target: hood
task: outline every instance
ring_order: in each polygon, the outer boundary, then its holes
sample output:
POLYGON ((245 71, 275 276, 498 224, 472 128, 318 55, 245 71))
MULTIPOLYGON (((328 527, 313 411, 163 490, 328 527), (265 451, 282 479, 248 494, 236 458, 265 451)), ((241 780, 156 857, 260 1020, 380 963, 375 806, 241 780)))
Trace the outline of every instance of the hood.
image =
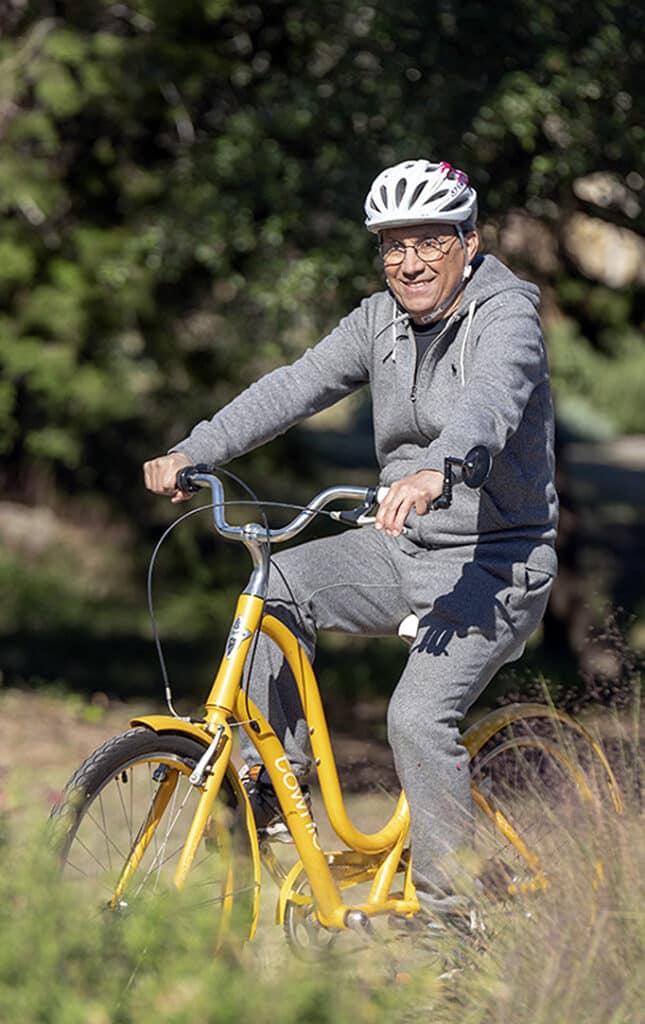
POLYGON ((478 307, 491 298, 498 297, 503 293, 508 291, 521 292, 537 310, 540 302, 540 292, 536 285, 520 278, 493 255, 477 255, 472 263, 473 271, 462 296, 461 302, 455 314, 458 318, 466 316, 473 300, 478 307))

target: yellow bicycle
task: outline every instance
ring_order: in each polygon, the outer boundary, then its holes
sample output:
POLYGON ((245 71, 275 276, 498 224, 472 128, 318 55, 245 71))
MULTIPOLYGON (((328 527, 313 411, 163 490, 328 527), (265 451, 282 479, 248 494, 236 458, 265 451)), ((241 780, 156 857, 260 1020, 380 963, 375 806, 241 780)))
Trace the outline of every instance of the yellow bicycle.
MULTIPOLYGON (((379 497, 373 488, 332 487, 318 494, 286 527, 274 529, 254 523, 236 527, 226 522, 223 486, 218 476, 203 466, 181 470, 180 489, 211 488, 214 527, 221 536, 244 543, 254 564, 248 584, 238 599, 224 652, 201 718, 182 717, 173 712, 135 717, 130 730, 106 742, 83 763, 68 782, 62 803, 54 812, 55 831, 65 875, 74 879, 86 904, 118 913, 150 893, 168 888, 210 905, 218 945, 231 930, 247 940, 257 931, 263 865, 279 887, 276 915, 295 951, 306 957, 318 955, 345 929, 368 930, 374 917, 412 918, 419 910, 406 843, 409 817, 405 795, 401 792, 390 819, 376 832, 366 833, 354 826, 347 813, 316 678, 302 647, 286 625, 264 611, 270 545, 296 537, 323 508, 342 499, 358 503, 354 509, 332 513, 337 520, 363 525, 379 497), (243 688, 243 667, 260 631, 282 650, 297 683, 308 727, 324 809, 341 848, 323 850, 319 831, 280 740, 243 688), (285 866, 270 842, 259 842, 249 799, 232 760, 234 732, 242 728, 253 741, 273 784, 292 837, 296 861, 285 866)), ((498 873, 504 899, 549 888, 563 831, 570 830, 576 809, 591 810, 605 797, 619 814, 622 798, 604 751, 581 725, 553 706, 517 703, 492 712, 468 729, 462 739, 471 756, 474 801, 483 825, 476 830, 484 864, 503 867, 498 873)), ((480 487, 486 468, 486 456, 476 449, 463 460, 448 460, 440 508, 450 504, 454 467, 459 465, 465 483, 480 487)))

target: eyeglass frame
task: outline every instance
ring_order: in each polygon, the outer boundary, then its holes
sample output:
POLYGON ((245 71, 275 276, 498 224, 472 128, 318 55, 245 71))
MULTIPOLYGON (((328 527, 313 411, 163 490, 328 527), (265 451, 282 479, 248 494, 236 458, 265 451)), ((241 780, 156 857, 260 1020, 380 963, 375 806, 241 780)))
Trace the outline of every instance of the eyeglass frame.
MULTIPOLYGON (((422 257, 418 250, 418 246, 429 241, 439 243, 438 239, 427 237, 416 243, 404 243, 394 239, 391 243, 379 242, 378 249, 379 255, 384 267, 388 266, 395 267, 402 265, 405 260, 405 255, 408 248, 412 248, 420 261, 427 265, 440 262, 444 258, 449 255, 455 245, 450 245, 448 249, 443 249, 440 244, 436 244, 431 247, 436 250, 438 255, 434 258, 430 259, 422 257), (402 258, 394 263, 386 263, 386 255, 383 250, 384 245, 397 246, 402 253, 402 258)), ((461 241, 459 232, 456 231, 454 238, 461 241)), ((397 251, 393 249, 389 251, 397 251)))

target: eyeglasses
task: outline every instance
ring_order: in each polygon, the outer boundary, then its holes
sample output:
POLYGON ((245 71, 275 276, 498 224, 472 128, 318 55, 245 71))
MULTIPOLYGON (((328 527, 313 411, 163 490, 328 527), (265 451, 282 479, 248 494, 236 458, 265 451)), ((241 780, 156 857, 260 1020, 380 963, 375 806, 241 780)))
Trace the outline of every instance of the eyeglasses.
POLYGON ((439 261, 449 254, 453 246, 449 244, 449 240, 432 237, 428 237, 416 243, 406 244, 396 240, 384 242, 379 245, 379 252, 384 265, 388 267, 398 266, 403 263, 407 249, 412 248, 419 259, 425 263, 433 263, 439 261))

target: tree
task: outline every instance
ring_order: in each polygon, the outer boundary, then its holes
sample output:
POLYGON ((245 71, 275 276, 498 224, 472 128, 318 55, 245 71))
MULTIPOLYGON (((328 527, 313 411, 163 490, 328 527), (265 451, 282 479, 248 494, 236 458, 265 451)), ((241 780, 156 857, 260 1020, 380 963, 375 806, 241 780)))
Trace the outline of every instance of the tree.
MULTIPOLYGON (((565 290, 572 268, 564 240, 568 221, 581 207, 621 224, 643 225, 639 196, 644 134, 635 109, 643 60, 643 14, 635 4, 597 0, 583 7, 523 0, 500 23, 479 4, 448 0, 435 8, 350 2, 236 4, 225 0, 88 4, 51 1, 40 14, 19 6, 0 49, 3 88, 0 198, 5 219, 0 240, 1 349, 4 378, 1 401, 2 446, 12 471, 49 466, 67 487, 93 487, 119 437, 130 436, 134 459, 160 435, 170 440, 259 372, 296 353, 379 279, 370 268, 368 241, 356 227, 365 184, 382 165, 416 152, 449 153, 456 164, 467 166, 482 194, 484 220, 500 226, 509 207, 519 207, 546 224, 558 243, 554 285, 573 317, 590 296, 565 290), (574 184, 598 168, 613 176, 634 199, 630 213, 581 198, 574 184)), ((617 313, 620 328, 641 312, 633 295, 617 313)))

